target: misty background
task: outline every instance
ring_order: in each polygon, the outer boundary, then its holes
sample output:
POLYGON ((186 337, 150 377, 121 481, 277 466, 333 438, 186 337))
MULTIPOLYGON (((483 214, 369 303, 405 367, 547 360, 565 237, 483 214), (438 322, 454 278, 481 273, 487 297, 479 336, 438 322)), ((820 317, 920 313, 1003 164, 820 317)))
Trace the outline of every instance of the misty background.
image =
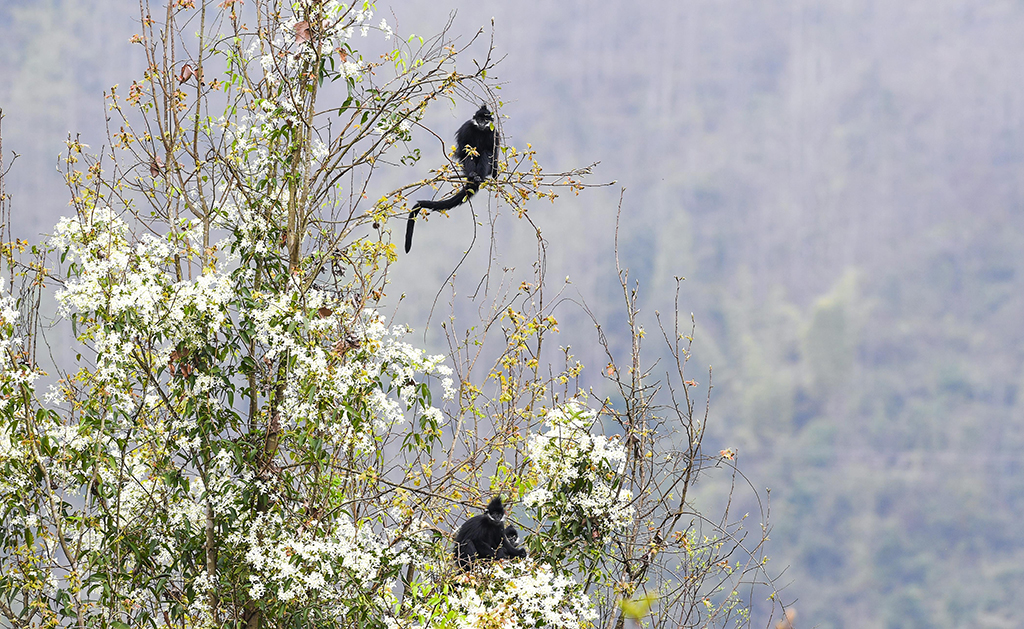
MULTIPOLYGON (((618 182, 533 206, 529 216, 544 234, 551 283, 571 277, 570 297, 585 299, 620 350, 627 345, 612 242, 622 186, 619 261, 640 284, 642 315, 649 330, 674 307, 675 276, 684 276, 679 307, 698 324, 689 375, 706 386, 708 364, 714 368, 710 429, 712 446, 737 448, 739 466, 757 489, 771 488, 771 565, 797 611, 796 628, 1024 627, 1024 622, 1024 240, 1024 2, 1018 0, 657 0, 647 3, 410 1, 377 4, 400 36, 437 34, 457 9, 451 31, 465 42, 494 18, 504 133, 512 145, 532 144, 545 168, 562 171, 600 161, 590 183, 618 182)), ((103 91, 141 75, 145 60, 127 39, 138 30, 136 1, 0 0, 0 106, 3 110, 4 164, 20 153, 6 184, 13 199, 15 236, 37 242, 69 208, 57 161, 69 131, 97 150, 105 144, 103 91)), ((476 243, 472 215, 462 210, 418 226, 412 256, 400 256, 390 275, 399 318, 422 330, 437 292, 454 269, 473 284, 486 264, 493 219, 498 266, 528 265, 538 251, 532 228, 477 199, 476 243)), ((569 344, 596 388, 605 359, 588 318, 570 306, 559 312, 559 343, 569 344)), ((423 177, 443 162, 442 148, 434 142, 417 165, 382 174, 380 185, 423 177)), ((464 101, 451 110, 438 103, 426 122, 447 137, 478 105, 464 101)), ((435 352, 446 349, 434 323, 425 341, 435 352)))

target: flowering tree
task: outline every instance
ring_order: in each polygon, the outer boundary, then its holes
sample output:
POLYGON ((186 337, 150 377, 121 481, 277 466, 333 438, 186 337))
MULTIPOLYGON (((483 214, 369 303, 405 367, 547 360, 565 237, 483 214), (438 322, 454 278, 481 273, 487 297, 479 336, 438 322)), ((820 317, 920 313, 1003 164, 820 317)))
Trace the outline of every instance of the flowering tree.
MULTIPOLYGON (((369 201, 370 178, 381 165, 416 162, 419 153, 407 146, 429 104, 461 94, 491 99, 491 52, 467 75, 457 62, 461 51, 447 36, 399 38, 371 5, 321 0, 199 3, 175 0, 158 17, 143 4, 141 32, 133 37, 150 61, 143 78, 109 94, 111 150, 92 156, 78 140, 68 140, 66 176, 75 210, 38 249, 13 240, 2 247, 7 274, 0 302, 0 617, 14 626, 141 627, 574 627, 595 624, 621 627, 631 617, 662 625, 719 626, 746 618, 738 586, 764 580, 761 542, 745 546, 726 516, 710 526, 686 498, 700 471, 725 459, 701 455, 704 416, 695 415, 678 328, 666 332, 685 399, 656 407, 648 372, 640 367, 640 330, 630 292, 624 291, 634 342, 624 380, 611 355, 607 374, 618 402, 571 386, 582 367, 570 359, 557 375, 541 364, 544 339, 556 330, 541 275, 493 298, 491 323, 458 336, 450 323, 451 357, 429 356, 406 341, 407 327, 388 324, 378 309, 395 251, 388 224, 407 212, 406 190, 458 179, 455 166, 369 201), (450 531, 493 493, 525 505, 531 557, 461 573, 450 559, 450 531), (49 288, 79 344, 78 365, 42 389, 35 348, 40 336, 41 297, 49 288), (372 62, 356 44, 385 51, 372 62)), ((484 188, 522 217, 530 199, 553 198, 557 187, 580 190, 580 172, 546 174, 527 152, 503 145, 498 176, 484 188)))

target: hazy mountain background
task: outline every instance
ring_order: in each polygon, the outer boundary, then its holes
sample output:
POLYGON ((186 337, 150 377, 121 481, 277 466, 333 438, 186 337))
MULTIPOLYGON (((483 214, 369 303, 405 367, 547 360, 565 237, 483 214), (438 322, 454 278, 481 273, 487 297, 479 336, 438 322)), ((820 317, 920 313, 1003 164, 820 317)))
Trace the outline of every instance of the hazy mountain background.
MULTIPOLYGON (((601 161, 592 182, 617 180, 625 189, 619 238, 621 262, 641 284, 646 322, 671 309, 675 275, 685 276, 680 307, 697 320, 697 345, 690 375, 706 384, 706 365, 713 365, 712 423, 715 443, 738 448, 740 465, 757 487, 770 487, 774 533, 769 553, 798 612, 796 627, 1024 627, 1024 277, 1024 3, 1019 0, 831 0, 657 0, 646 3, 593 3, 580 0, 458 3, 439 1, 377 4, 399 33, 436 34, 457 8, 452 31, 467 40, 494 17, 506 137, 517 146, 533 145, 547 168, 564 169, 601 161)), ((137 29, 135 1, 0 0, 0 84, 5 162, 12 150, 22 154, 8 183, 16 211, 15 234, 35 240, 68 206, 56 163, 69 130, 97 149, 104 143, 102 91, 115 83, 128 84, 143 69, 139 50, 126 42, 137 29)), ((621 347, 622 325, 612 246, 619 185, 535 206, 530 214, 547 239, 549 277, 572 279, 571 295, 585 298, 621 347)), ((473 241, 473 225, 467 211, 418 228, 416 249, 393 270, 393 297, 406 293, 398 318, 419 326, 441 285, 473 241)), ((569 306, 559 316, 562 339, 595 375, 605 361, 586 318, 569 306)), ((526 265, 536 254, 536 241, 524 223, 497 216, 499 266, 526 265)), ((459 277, 478 278, 487 253, 494 202, 475 201, 483 226, 459 277)), ((433 128, 453 131, 476 107, 469 102, 430 114, 433 128)), ((442 149, 426 144, 424 162, 383 178, 424 177, 442 149)), ((433 330, 427 342, 442 348, 433 330)))

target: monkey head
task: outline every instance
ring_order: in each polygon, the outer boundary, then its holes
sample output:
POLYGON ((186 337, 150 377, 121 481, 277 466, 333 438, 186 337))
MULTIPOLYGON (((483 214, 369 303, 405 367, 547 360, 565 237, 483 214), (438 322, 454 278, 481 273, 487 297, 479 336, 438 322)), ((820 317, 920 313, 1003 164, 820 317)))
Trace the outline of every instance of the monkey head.
POLYGON ((485 510, 485 514, 490 521, 496 524, 500 524, 504 521, 505 511, 502 503, 500 497, 494 497, 485 510))
POLYGON ((481 129, 489 128, 493 122, 494 119, 486 104, 482 104, 472 118, 474 125, 481 129))

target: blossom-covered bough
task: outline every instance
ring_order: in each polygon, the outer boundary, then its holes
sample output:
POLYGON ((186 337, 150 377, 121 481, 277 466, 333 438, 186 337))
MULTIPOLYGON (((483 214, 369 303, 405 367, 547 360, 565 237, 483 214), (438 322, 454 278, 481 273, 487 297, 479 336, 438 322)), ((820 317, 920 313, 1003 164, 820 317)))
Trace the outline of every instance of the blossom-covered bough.
MULTIPOLYGON (((524 497, 524 505, 537 509, 536 519, 541 522, 551 522, 552 534, 562 540, 561 547, 568 551, 584 547, 580 539, 606 544, 611 541, 612 533, 626 529, 633 524, 632 492, 621 485, 627 456, 624 447, 615 436, 610 438, 594 433, 596 413, 572 401, 549 411, 544 418, 545 431, 529 434, 528 449, 537 486, 524 497)), ((549 551, 550 558, 562 555, 549 551)))
MULTIPOLYGON (((618 383, 622 406, 571 386, 582 367, 570 360, 556 376, 541 363, 543 343, 557 325, 543 294, 543 274, 495 296, 489 323, 452 341, 451 357, 427 354, 407 341, 409 329, 382 314, 388 267, 395 259, 389 220, 407 213, 406 190, 457 180, 457 169, 443 167, 433 178, 383 193, 372 191, 371 178, 381 166, 416 163, 411 140, 428 105, 460 95, 493 101, 491 47, 475 38, 459 46, 447 36, 401 38, 371 3, 175 0, 160 8, 143 3, 138 43, 149 61, 143 77, 108 94, 110 146, 91 156, 82 142, 71 138, 65 160, 74 213, 58 223, 44 246, 29 250, 23 240, 3 243, 4 292, 0 293, 0 624, 21 627, 544 627, 623 626, 643 592, 658 598, 661 609, 646 620, 665 625, 720 626, 745 617, 738 586, 766 580, 760 543, 747 545, 725 518, 706 536, 685 492, 701 468, 723 462, 700 455, 701 422, 689 401, 675 405, 677 428, 665 430, 641 380, 618 383), (451 530, 493 492, 522 505, 530 558, 482 566, 464 575, 450 561, 451 530), (43 298, 68 325, 78 363, 41 368, 36 350, 47 313, 43 298), (460 71, 459 54, 477 45, 484 53, 471 74, 460 71), (669 456, 673 463, 653 472, 651 456, 669 456)), ((528 152, 505 146, 496 180, 484 184, 498 204, 523 217, 530 200, 555 198, 558 187, 579 192, 583 171, 545 173, 528 152)), ((0 176, 0 210, 10 218, 0 176)), ((635 361, 642 333, 634 329, 635 361)))

